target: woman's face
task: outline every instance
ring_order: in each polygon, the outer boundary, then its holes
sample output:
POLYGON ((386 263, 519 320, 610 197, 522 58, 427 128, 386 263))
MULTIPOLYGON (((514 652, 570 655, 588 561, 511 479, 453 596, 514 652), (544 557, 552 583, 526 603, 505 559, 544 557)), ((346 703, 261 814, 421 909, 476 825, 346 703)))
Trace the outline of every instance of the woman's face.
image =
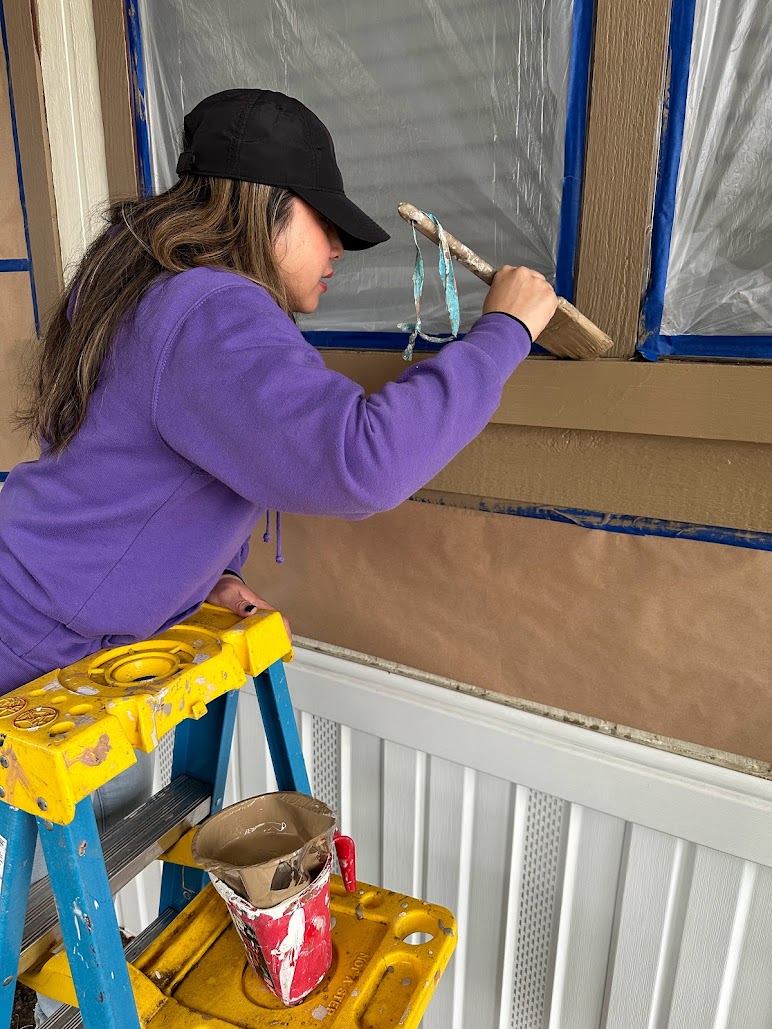
POLYGON ((295 312, 310 313, 316 311, 320 296, 327 291, 329 281, 333 275, 333 263, 343 255, 344 249, 335 226, 299 197, 294 196, 288 223, 277 239, 275 248, 278 265, 295 312))

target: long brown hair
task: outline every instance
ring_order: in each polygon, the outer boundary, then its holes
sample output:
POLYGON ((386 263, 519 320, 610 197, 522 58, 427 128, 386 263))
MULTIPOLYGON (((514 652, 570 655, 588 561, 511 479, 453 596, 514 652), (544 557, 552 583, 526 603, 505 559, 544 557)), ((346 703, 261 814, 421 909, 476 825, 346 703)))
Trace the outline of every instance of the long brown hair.
POLYGON ((88 400, 95 387, 120 320, 131 313, 154 280, 164 272, 178 273, 204 265, 233 270, 265 287, 283 310, 291 315, 290 301, 279 271, 273 243, 290 219, 291 192, 264 184, 186 175, 167 191, 155 196, 116 204, 109 210, 107 227, 90 246, 75 273, 72 282, 52 312, 31 367, 29 405, 16 418, 33 439, 45 441, 51 453, 60 453, 73 438, 85 419, 88 400), (76 290, 75 304, 68 317, 70 292, 76 290))

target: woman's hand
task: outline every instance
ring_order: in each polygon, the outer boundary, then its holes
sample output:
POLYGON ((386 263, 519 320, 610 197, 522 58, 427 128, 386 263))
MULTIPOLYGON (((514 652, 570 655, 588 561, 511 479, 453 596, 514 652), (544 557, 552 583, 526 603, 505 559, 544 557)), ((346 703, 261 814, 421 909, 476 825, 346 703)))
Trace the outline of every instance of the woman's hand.
MULTIPOLYGON (((206 599, 206 602, 229 610, 243 617, 252 615, 259 610, 276 610, 272 605, 252 591, 237 577, 231 574, 223 574, 206 599)), ((288 619, 282 616, 285 628, 291 642, 292 635, 288 619)))
POLYGON ((557 297, 552 287, 542 274, 529 268, 504 265, 495 274, 490 288, 483 305, 483 314, 497 311, 509 313, 524 323, 530 331, 532 340, 536 340, 551 319, 557 307, 557 297))

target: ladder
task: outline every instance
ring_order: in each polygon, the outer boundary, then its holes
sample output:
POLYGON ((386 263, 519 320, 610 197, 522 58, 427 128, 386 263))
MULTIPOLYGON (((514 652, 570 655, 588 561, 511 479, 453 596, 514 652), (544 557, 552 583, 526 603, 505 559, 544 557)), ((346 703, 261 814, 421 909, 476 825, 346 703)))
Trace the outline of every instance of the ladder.
POLYGON ((354 1025, 417 1027, 456 944, 455 920, 446 909, 362 883, 351 896, 335 876, 331 900, 334 958, 330 973, 316 990, 295 1008, 284 1008, 250 968, 225 906, 191 858, 190 846, 196 825, 222 807, 240 687, 252 676, 279 790, 311 792, 283 665, 293 654, 279 612, 258 612, 246 619, 206 604, 193 617, 147 641, 96 653, 65 669, 56 670, 0 698, 0 1029, 10 1026, 17 977, 67 1005, 46 1024, 53 1029, 197 1029, 230 1029, 234 1026, 340 1027, 354 1025), (90 795, 135 762, 134 749, 151 752, 171 729, 175 730, 171 782, 100 839, 90 795), (124 949, 111 897, 158 857, 164 860, 158 918, 124 949), (30 886, 36 838, 40 838, 49 876, 30 886))

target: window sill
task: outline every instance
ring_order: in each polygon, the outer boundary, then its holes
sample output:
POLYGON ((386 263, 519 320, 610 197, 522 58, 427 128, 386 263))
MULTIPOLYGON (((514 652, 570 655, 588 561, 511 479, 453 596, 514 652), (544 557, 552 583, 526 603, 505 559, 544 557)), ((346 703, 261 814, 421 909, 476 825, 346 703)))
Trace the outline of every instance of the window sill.
MULTIPOLYGON (((672 362, 654 363, 624 360, 564 361, 533 357, 525 361, 504 387, 501 404, 493 418, 492 423, 751 442, 772 444, 772 366, 672 362)), ((399 353, 329 350, 321 352, 328 366, 361 384, 369 394, 378 390, 387 382, 396 379, 406 368, 399 353)), ((415 360, 427 359, 430 355, 417 355, 415 360)))

